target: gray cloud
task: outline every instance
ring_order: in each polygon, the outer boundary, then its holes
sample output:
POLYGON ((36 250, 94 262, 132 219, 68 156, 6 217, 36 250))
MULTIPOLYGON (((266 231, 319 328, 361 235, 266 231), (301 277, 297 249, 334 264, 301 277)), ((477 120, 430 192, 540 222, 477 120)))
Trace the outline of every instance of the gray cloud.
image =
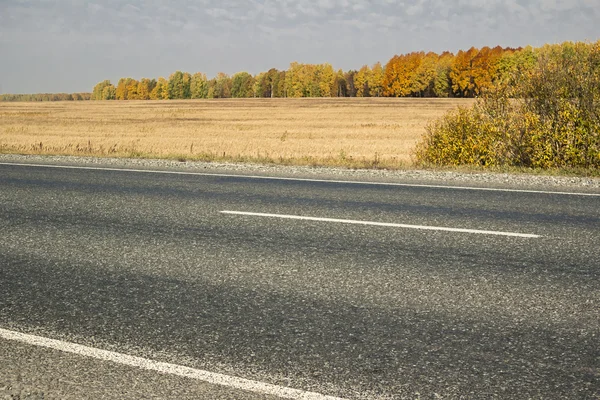
POLYGON ((336 68, 350 69, 380 61, 385 62, 395 54, 418 50, 442 51, 488 45, 516 46, 570 40, 599 40, 597 23, 600 19, 600 0, 381 0, 248 0, 193 0, 66 1, 0 0, 0 49, 3 61, 0 65, 0 83, 4 92, 72 91, 89 90, 97 81, 108 78, 115 80, 122 76, 165 76, 177 69, 205 72, 211 76, 220 71, 231 73, 244 70, 254 73, 274 67, 285 69, 291 61, 332 63, 336 68))

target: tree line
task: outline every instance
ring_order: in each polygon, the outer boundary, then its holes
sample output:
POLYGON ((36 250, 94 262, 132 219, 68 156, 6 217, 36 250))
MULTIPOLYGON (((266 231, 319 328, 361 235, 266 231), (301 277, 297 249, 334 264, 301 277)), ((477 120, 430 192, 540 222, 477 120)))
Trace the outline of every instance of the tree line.
POLYGON ((292 62, 287 70, 272 69, 255 75, 243 71, 230 76, 222 72, 210 79, 203 73, 174 72, 168 78, 121 78, 115 86, 107 79, 94 86, 92 93, 15 95, 0 95, 0 101, 110 100, 164 100, 173 99, 319 97, 477 97, 500 81, 508 81, 515 72, 533 68, 541 48, 503 48, 499 46, 493 48, 485 47, 480 49, 473 47, 465 51, 436 53, 415 52, 393 56, 386 64, 365 65, 358 70, 335 70, 331 64, 306 64, 292 62))
POLYGON ((224 98, 341 97, 476 97, 498 80, 504 79, 515 69, 526 68, 535 62, 535 49, 531 47, 523 48, 484 47, 480 49, 473 47, 467 51, 437 53, 413 52, 392 57, 384 67, 381 63, 365 65, 358 70, 343 71, 334 69, 331 64, 306 64, 292 62, 287 70, 271 69, 253 76, 247 72, 240 72, 230 76, 221 72, 211 79, 201 72, 192 74, 178 70, 167 78, 147 79, 121 78, 115 87, 108 79, 95 85, 92 94, 92 100, 154 100, 224 98))
POLYGON ((86 92, 81 93, 48 93, 26 94, 0 94, 0 102, 36 102, 59 101, 76 101, 91 100, 92 93, 86 92))

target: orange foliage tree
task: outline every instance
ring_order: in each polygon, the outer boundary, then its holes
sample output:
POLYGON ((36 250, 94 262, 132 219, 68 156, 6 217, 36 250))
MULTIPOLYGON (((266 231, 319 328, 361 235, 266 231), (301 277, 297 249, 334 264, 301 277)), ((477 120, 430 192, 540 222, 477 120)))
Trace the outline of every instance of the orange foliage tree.
POLYGON ((384 89, 384 95, 394 97, 398 97, 409 96, 413 94, 411 83, 414 79, 414 76, 425 55, 423 52, 415 52, 407 54, 393 57, 386 65, 384 73, 383 85, 384 89))

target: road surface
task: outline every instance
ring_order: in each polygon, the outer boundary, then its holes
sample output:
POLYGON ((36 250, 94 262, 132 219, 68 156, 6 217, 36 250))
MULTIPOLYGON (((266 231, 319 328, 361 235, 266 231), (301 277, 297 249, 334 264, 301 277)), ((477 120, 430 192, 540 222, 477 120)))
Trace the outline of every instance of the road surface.
POLYGON ((398 184, 394 185, 116 170, 56 168, 2 164, 0 172, 0 393, 63 398, 221 398, 225 399, 330 398, 363 399, 410 398, 598 398, 600 390, 600 194, 488 190, 398 184))

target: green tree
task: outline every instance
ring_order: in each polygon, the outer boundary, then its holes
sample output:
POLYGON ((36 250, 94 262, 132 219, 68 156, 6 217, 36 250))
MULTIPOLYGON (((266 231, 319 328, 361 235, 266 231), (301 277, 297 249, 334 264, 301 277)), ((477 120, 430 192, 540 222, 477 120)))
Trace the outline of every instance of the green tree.
POLYGON ((279 71, 275 68, 271 68, 266 74, 266 82, 268 93, 267 97, 275 98, 276 97, 284 97, 281 87, 284 82, 285 71, 279 71))
POLYGON ((209 93, 211 92, 210 89, 212 89, 212 98, 231 98, 232 80, 230 76, 220 71, 215 78, 210 82, 212 83, 209 87, 209 93))
POLYGON ((105 80, 101 82, 100 82, 94 86, 92 94, 92 100, 104 100, 104 98, 103 93, 105 88, 109 86, 113 86, 110 80, 105 80))
POLYGON ((279 71, 278 73, 276 72, 272 79, 272 97, 284 98, 288 96, 286 86, 286 81, 287 71, 279 71))
POLYGON ((281 76, 281 72, 274 68, 273 68, 268 71, 258 74, 254 79, 254 83, 253 88, 255 97, 271 98, 278 97, 284 97, 279 87, 281 76))
POLYGON ((452 96, 452 83, 450 78, 450 74, 454 58, 454 54, 447 52, 443 52, 438 58, 436 65, 436 74, 434 84, 434 93, 436 97, 446 98, 452 96))
POLYGON ((254 78, 249 73, 245 72, 240 72, 235 74, 234 74, 232 78, 231 97, 236 98, 246 98, 254 96, 254 92, 253 88, 254 84, 254 78))
POLYGON ((534 50, 530 45, 522 49, 511 49, 504 51, 498 62, 497 69, 498 80, 508 85, 514 85, 519 81, 521 76, 534 68, 537 60, 534 50))
POLYGON ((254 97, 261 98, 271 97, 268 89, 267 82, 267 72, 262 72, 255 76, 253 87, 252 89, 253 91, 254 97))
POLYGON ((101 100, 115 100, 116 98, 116 89, 113 85, 109 85, 104 87, 101 95, 102 96, 101 100))
POLYGON ((188 73, 184 73, 180 71, 177 71, 169 76, 168 87, 169 99, 187 99, 191 98, 191 91, 190 87, 191 83, 191 75, 188 73))

